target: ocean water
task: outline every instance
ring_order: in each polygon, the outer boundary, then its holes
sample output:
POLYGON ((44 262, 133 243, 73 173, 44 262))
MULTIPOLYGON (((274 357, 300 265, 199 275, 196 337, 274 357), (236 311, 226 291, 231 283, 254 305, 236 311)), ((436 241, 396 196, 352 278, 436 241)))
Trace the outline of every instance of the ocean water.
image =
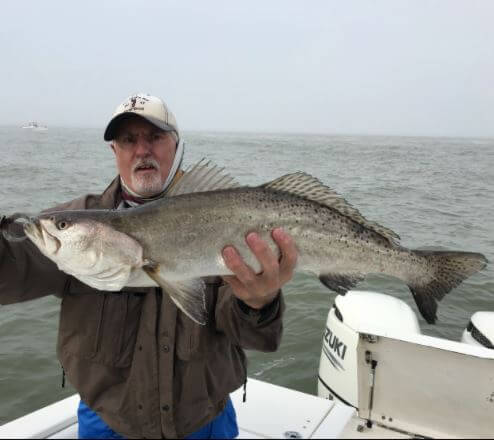
MULTIPOLYGON (((302 170, 314 175, 343 195, 368 218, 389 227, 399 234, 403 245, 412 248, 451 249, 484 253, 490 261, 494 261, 494 139, 306 135, 185 132, 187 165, 205 157, 224 166, 243 183, 253 185, 262 183, 286 173, 302 170)), ((116 174, 112 151, 102 140, 102 130, 55 128, 40 132, 5 127, 0 129, 0 214, 19 212, 32 213, 89 192, 100 193, 116 174)), ((62 373, 55 353, 60 301, 51 296, 30 302, 0 307, 0 424, 8 421, 74 393, 70 385, 61 389, 62 373)), ((328 311, 335 296, 310 275, 297 274, 284 290, 287 305, 283 342, 278 352, 270 354, 249 352, 249 376, 309 393, 316 394, 316 380, 323 331, 328 311)), ((429 325, 420 317, 421 328, 425 334, 458 340, 471 315, 478 310, 494 310, 494 270, 491 263, 484 271, 473 276, 446 296, 440 304, 437 325, 429 325)), ((358 288, 384 292, 402 299, 417 310, 407 287, 400 281, 380 276, 372 276, 359 284, 358 288)))

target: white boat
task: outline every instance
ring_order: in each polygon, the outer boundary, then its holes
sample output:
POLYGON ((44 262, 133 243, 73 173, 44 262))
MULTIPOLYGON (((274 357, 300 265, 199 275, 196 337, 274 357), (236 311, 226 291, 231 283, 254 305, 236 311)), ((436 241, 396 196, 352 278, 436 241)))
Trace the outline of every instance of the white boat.
POLYGON ((34 121, 32 121, 26 124, 21 127, 23 129, 29 129, 37 131, 45 131, 47 130, 47 126, 42 125, 34 121))
MULTIPOLYGON (((474 315, 460 342, 432 337, 421 334, 416 315, 405 302, 390 296, 374 292, 352 291, 343 296, 338 296, 328 315, 326 327, 323 333, 318 383, 318 397, 252 379, 247 383, 247 400, 243 402, 243 390, 239 389, 231 395, 237 414, 240 431, 239 438, 406 438, 421 437, 444 438, 493 438, 494 432, 494 312, 478 312, 474 315)), ((77 422, 76 411, 80 396, 75 395, 0 426, 0 438, 77 438, 77 422)))

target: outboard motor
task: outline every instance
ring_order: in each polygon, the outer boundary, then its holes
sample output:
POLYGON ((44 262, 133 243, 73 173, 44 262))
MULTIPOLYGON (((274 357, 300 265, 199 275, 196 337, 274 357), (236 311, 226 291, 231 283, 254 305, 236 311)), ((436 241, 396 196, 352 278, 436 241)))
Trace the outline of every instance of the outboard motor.
POLYGON ((359 339, 359 333, 379 333, 388 335, 392 337, 411 333, 420 335, 420 329, 416 315, 410 307, 403 301, 394 297, 380 293, 354 290, 348 292, 345 296, 338 295, 328 315, 327 322, 323 337, 323 345, 320 361, 318 381, 318 396, 330 399, 336 398, 346 404, 358 408, 358 401, 357 347, 359 339))
POLYGON ((318 379, 318 396, 338 400, 357 409, 357 423, 366 438, 387 438, 385 429, 389 429, 389 436, 399 433, 406 433, 412 437, 427 438, 490 438, 494 430, 493 406, 494 394, 492 387, 494 380, 494 312, 478 312, 474 314, 461 342, 421 334, 416 314, 404 301, 384 294, 360 291, 350 291, 344 296, 337 296, 329 314, 324 332, 318 379))
POLYGON ((462 342, 472 345, 481 346, 492 349, 494 349, 494 312, 477 312, 472 315, 470 322, 462 335, 462 342))

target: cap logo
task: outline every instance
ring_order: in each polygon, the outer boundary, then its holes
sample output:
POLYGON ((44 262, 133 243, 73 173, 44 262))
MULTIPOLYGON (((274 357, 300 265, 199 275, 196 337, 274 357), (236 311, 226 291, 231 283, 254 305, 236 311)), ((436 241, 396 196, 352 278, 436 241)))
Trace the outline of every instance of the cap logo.
POLYGON ((144 109, 144 105, 150 100, 144 96, 140 95, 134 95, 130 97, 129 97, 127 101, 123 104, 123 106, 125 110, 123 111, 143 111, 144 109))

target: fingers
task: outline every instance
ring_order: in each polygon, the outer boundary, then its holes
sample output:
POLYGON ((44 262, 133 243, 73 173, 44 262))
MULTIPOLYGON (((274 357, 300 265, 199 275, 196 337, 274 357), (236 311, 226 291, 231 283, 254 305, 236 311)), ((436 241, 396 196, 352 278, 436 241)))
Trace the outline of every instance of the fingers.
POLYGON ((223 251, 223 257, 227 266, 243 283, 248 284, 255 282, 256 278, 262 277, 266 280, 276 280, 281 279, 285 283, 292 278, 297 261, 297 250, 293 238, 280 228, 275 228, 272 233, 273 238, 280 250, 280 258, 278 258, 270 248, 267 242, 263 240, 257 233, 252 232, 247 235, 246 240, 249 247, 261 265, 261 272, 257 275, 244 261, 234 247, 230 246, 225 247, 223 251))
POLYGON ((246 242, 254 255, 259 262, 262 270, 257 275, 252 268, 246 264, 234 247, 228 246, 223 249, 223 256, 226 266, 233 272, 234 276, 227 276, 223 277, 226 282, 231 285, 236 296, 248 304, 258 308, 270 302, 277 294, 282 286, 292 278, 297 259, 297 251, 292 237, 280 228, 273 230, 272 236, 280 250, 280 258, 272 251, 267 242, 262 240, 258 233, 249 233, 246 238, 246 242))
POLYGON ((274 240, 280 248, 281 257, 279 264, 279 275, 280 281, 284 284, 292 278, 297 262, 297 255, 298 255, 294 240, 290 235, 286 233, 280 228, 275 228, 272 233, 272 236, 274 240))
POLYGON ((231 286, 237 297, 244 300, 244 299, 248 299, 250 295, 245 286, 236 276, 222 276, 223 280, 231 286))
POLYGON ((249 247, 261 265, 261 273, 265 279, 278 279, 279 269, 279 263, 278 258, 270 248, 267 242, 261 239, 261 237, 256 233, 249 233, 246 238, 246 241, 249 247))
POLYGON ((241 282, 247 285, 251 284, 255 279, 256 275, 252 269, 245 263, 243 259, 236 250, 236 249, 231 246, 226 246, 223 251, 223 255, 225 262, 226 266, 230 269, 241 282))
POLYGON ((255 233, 250 233, 246 238, 246 242, 261 265, 262 273, 256 274, 252 268, 246 264, 242 258, 232 246, 227 246, 223 251, 223 256, 227 267, 236 275, 223 278, 232 288, 235 295, 251 307, 258 309, 271 302, 277 294, 280 288, 279 277, 279 265, 277 257, 263 240, 255 233))

